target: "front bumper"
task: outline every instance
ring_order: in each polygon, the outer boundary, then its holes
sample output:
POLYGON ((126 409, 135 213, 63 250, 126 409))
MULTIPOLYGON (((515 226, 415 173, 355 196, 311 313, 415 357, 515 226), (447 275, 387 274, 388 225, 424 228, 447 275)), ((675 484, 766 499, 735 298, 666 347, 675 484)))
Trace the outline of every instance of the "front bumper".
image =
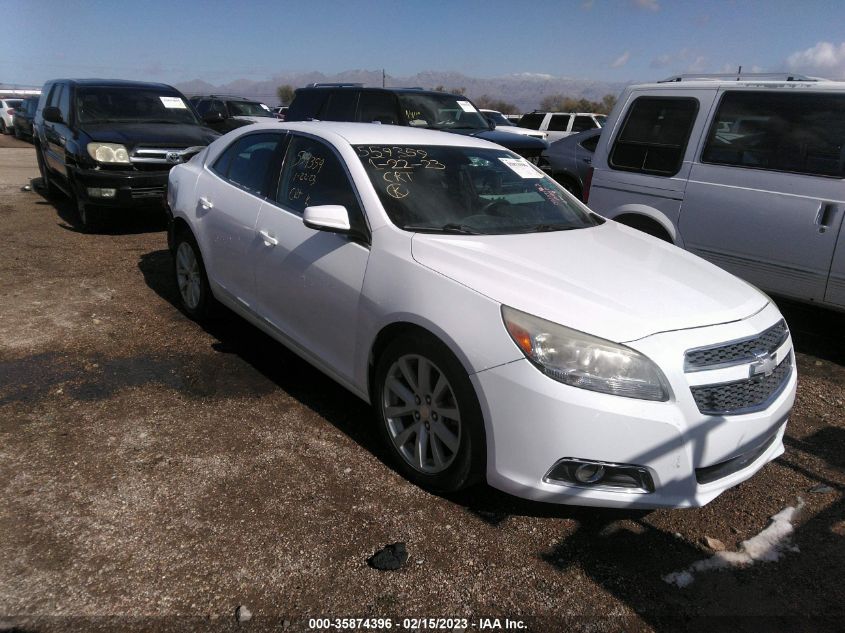
MULTIPOLYGON (((794 367, 782 391, 761 411, 738 415, 711 416, 700 413, 690 391, 691 381, 702 381, 702 375, 683 373, 683 352, 694 347, 737 339, 763 330, 781 317, 771 304, 758 314, 736 323, 656 335, 628 344, 649 356, 663 368, 675 396, 667 402, 652 402, 602 394, 567 386, 548 378, 527 360, 519 360, 472 375, 485 418, 488 448, 487 480, 493 486, 520 497, 549 502, 593 506, 643 508, 666 507, 696 507, 706 504, 727 489, 751 477, 768 462, 782 454, 785 425, 794 400, 797 379, 794 367), (568 485, 543 479, 549 471, 563 457, 641 466, 648 470, 654 484, 654 492, 603 489, 568 485)), ((791 340, 783 353, 792 354, 791 340)))
POLYGON ((161 206, 165 203, 165 199, 169 170, 153 171, 124 171, 100 169, 77 169, 73 174, 74 182, 77 196, 85 202, 100 206, 123 207, 161 206), (110 188, 116 190, 116 196, 109 198, 89 196, 88 188, 110 188))

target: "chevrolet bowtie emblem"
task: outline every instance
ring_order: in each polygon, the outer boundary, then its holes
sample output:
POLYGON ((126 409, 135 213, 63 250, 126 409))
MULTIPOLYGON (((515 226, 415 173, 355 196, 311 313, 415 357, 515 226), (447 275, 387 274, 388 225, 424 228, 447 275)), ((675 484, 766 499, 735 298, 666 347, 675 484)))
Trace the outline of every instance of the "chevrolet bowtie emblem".
POLYGON ((755 353, 755 360, 750 364, 749 371, 749 377, 757 376, 762 374, 767 377, 771 375, 777 367, 776 354, 763 351, 755 353))

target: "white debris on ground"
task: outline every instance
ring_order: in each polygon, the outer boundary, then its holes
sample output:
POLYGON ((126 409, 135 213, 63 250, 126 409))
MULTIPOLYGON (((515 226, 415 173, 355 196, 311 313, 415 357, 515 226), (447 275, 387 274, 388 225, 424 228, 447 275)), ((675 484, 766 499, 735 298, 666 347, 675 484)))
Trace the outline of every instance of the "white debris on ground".
POLYGON ((804 505, 804 501, 799 496, 797 505, 785 508, 773 516, 768 526, 755 536, 741 543, 738 552, 718 551, 709 558, 697 561, 684 570, 673 572, 663 577, 664 581, 682 588, 694 583, 694 573, 731 568, 751 566, 756 562, 777 562, 786 551, 800 551, 790 541, 790 537, 794 530, 792 522, 804 505))

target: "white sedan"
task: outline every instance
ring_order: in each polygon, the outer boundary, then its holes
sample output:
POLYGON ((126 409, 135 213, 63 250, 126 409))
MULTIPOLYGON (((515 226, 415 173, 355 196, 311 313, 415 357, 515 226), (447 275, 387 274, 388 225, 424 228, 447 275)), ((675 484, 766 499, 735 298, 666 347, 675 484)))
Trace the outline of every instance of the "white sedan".
POLYGON ((762 292, 694 255, 594 214, 533 165, 499 145, 463 136, 397 126, 326 122, 258 123, 228 133, 170 173, 168 201, 172 216, 169 237, 182 307, 193 318, 203 318, 218 301, 256 325, 372 405, 378 431, 404 476, 435 491, 453 491, 482 480, 514 495, 551 502, 624 507, 699 506, 753 474, 783 452, 783 431, 795 396, 796 376, 791 338, 779 311, 762 292))

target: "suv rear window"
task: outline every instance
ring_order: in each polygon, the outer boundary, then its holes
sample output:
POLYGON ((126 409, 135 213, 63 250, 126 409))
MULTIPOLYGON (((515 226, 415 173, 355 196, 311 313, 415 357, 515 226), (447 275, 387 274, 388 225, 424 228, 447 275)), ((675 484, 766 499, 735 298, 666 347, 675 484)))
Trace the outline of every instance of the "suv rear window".
POLYGON ((702 155, 702 162, 812 175, 818 175, 842 178, 845 141, 845 94, 801 94, 757 91, 751 92, 727 91, 721 100, 702 155))
POLYGON ((317 89, 308 89, 304 90, 297 90, 293 100, 289 107, 286 117, 286 121, 298 121, 314 119, 319 119, 318 115, 325 99, 329 93, 327 90, 317 89))
POLYGON ((613 169, 665 176, 672 176, 679 172, 698 108, 698 99, 677 97, 640 97, 635 99, 627 115, 610 153, 609 164, 613 169))

